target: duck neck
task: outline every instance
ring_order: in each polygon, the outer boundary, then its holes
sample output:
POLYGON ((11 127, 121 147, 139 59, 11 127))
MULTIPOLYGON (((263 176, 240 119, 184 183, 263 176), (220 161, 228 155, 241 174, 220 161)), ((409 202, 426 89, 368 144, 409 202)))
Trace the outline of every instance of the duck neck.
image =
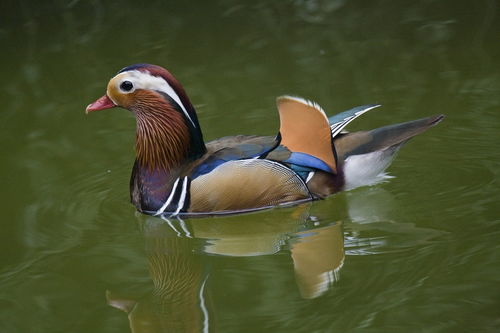
POLYGON ((174 109, 167 103, 163 103, 162 107, 156 106, 147 110, 140 109, 136 114, 137 123, 136 138, 136 155, 137 161, 141 168, 147 169, 152 172, 165 172, 170 173, 174 170, 179 168, 186 163, 200 158, 206 151, 202 135, 200 128, 195 126, 185 119, 185 117, 174 109))
MULTIPOLYGON (((180 113, 170 107, 166 102, 162 105, 156 104, 154 109, 137 108, 135 112, 137 121, 136 140, 136 160, 132 174, 130 186, 131 200, 139 211, 153 211, 159 209, 171 193, 173 184, 182 172, 184 166, 188 165, 205 154, 206 150, 199 126, 195 126, 180 113)), ((194 124, 198 125, 196 120, 194 124)))

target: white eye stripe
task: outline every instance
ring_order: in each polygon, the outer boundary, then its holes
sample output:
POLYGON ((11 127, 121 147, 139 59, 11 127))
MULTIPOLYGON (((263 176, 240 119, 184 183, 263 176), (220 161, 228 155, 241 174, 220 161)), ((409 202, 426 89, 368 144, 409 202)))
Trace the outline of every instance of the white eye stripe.
POLYGON ((194 122, 191 118, 180 98, 173 88, 163 78, 151 75, 151 74, 143 72, 137 70, 133 70, 118 74, 117 76, 123 76, 123 79, 118 81, 120 91, 125 93, 129 93, 137 89, 141 89, 154 90, 164 93, 170 97, 177 103, 182 110, 185 115, 194 127, 197 128, 194 122), (131 81, 134 87, 131 91, 123 91, 120 86, 125 81, 131 81))

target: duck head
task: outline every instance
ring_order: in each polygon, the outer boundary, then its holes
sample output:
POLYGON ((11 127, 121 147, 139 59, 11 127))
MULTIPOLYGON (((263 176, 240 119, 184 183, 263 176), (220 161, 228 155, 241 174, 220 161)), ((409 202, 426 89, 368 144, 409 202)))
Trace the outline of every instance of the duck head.
POLYGON ((106 94, 86 107, 86 113, 116 107, 121 107, 130 111, 135 115, 137 123, 136 140, 136 153, 139 164, 154 169, 162 168, 167 169, 181 165, 184 161, 197 158, 203 155, 206 151, 195 110, 181 85, 170 72, 159 66, 148 64, 137 64, 123 68, 108 82, 106 94))

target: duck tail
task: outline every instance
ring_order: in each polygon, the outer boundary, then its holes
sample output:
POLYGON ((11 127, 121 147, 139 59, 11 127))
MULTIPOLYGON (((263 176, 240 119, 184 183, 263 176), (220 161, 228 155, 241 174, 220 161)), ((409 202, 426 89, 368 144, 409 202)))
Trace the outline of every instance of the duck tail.
POLYGON ((374 184, 386 178, 385 169, 389 166, 398 150, 411 138, 425 131, 439 123, 444 117, 444 115, 437 115, 429 117, 398 124, 390 125, 368 131, 363 131, 338 135, 333 142, 337 153, 338 163, 343 170, 345 181, 345 188, 348 189, 360 186, 374 184))

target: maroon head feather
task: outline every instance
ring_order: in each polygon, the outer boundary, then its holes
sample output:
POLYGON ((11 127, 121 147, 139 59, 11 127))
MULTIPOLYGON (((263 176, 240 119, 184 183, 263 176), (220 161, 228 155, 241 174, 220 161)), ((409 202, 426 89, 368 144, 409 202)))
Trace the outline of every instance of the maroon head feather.
POLYGON ((136 64, 124 68, 117 73, 121 73, 136 70, 144 73, 148 73, 153 76, 163 78, 171 87, 178 96, 181 103, 184 107, 195 127, 199 127, 199 125, 194 107, 192 106, 191 102, 186 93, 184 89, 180 83, 169 71, 162 67, 157 65, 149 64, 136 64))

